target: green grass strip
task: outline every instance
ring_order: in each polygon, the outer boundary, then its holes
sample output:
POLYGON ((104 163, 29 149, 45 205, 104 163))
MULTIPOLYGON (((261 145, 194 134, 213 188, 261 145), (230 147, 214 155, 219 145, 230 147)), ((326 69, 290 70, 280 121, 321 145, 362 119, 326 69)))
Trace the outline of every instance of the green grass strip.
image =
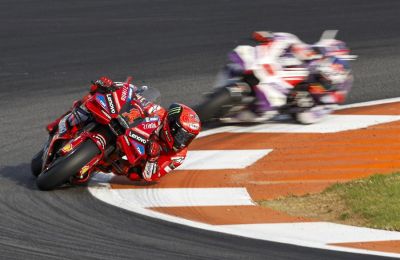
POLYGON ((338 183, 331 186, 322 192, 317 194, 308 194, 304 196, 290 196, 270 201, 259 201, 261 205, 269 207, 286 212, 291 215, 299 216, 353 225, 370 227, 380 229, 400 231, 400 173, 396 173, 391 175, 374 175, 365 179, 356 180, 345 183, 338 183))

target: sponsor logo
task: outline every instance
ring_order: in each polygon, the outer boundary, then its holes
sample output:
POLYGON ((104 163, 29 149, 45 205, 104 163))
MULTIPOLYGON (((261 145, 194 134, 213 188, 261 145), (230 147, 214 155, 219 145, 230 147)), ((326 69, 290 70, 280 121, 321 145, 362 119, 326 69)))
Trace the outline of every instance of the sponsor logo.
POLYGON ((128 136, 137 141, 143 144, 146 144, 147 142, 148 141, 144 138, 138 135, 131 131, 130 131, 128 135, 128 136))
POLYGON ((183 114, 182 117, 182 122, 188 122, 184 124, 190 128, 190 129, 195 131, 200 129, 200 121, 197 115, 195 114, 183 114))
POLYGON ((110 110, 112 114, 115 114, 116 112, 115 107, 112 96, 111 94, 106 94, 106 96, 110 110))
POLYGON ((66 145, 62 148, 62 152, 65 153, 66 153, 70 152, 73 148, 72 144, 68 144, 66 145))
POLYGON ((159 119, 159 117, 146 117, 145 120, 145 122, 157 122, 159 119))
POLYGON ((141 145, 135 144, 135 147, 138 153, 142 155, 143 154, 145 153, 145 149, 143 145, 141 145))
POLYGON ((198 130, 200 127, 201 126, 197 123, 189 123, 189 128, 193 130, 198 130))
POLYGON ((195 114, 183 114, 182 116, 182 120, 185 121, 192 123, 198 123, 200 121, 199 117, 195 114))
POLYGON ((103 108, 108 109, 105 99, 103 95, 96 95, 96 99, 100 104, 103 108))
POLYGON ((82 167, 79 173, 81 175, 85 174, 90 168, 87 164, 85 167, 84 165, 83 169, 82 167))
POLYGON ((125 85, 122 90, 121 99, 122 101, 126 101, 128 92, 128 88, 130 88, 126 85, 125 85))
POLYGON ((149 129, 153 129, 157 128, 157 124, 153 122, 154 123, 149 123, 143 124, 143 129, 147 129, 145 130, 149 129))
POLYGON ((175 107, 169 110, 168 114, 171 115, 177 114, 181 112, 181 107, 179 106, 180 107, 175 107))
POLYGON ((124 117, 125 117, 129 124, 132 124, 134 121, 136 119, 142 116, 141 115, 141 114, 139 110, 135 109, 132 109, 128 112, 126 112, 121 115, 124 117))

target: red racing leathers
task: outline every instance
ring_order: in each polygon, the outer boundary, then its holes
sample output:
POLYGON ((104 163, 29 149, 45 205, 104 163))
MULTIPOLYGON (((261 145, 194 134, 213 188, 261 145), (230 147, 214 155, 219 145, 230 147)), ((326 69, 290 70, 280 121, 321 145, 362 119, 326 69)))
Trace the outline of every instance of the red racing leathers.
MULTIPOLYGON (((147 146, 148 159, 146 163, 138 167, 133 167, 132 171, 126 176, 132 180, 138 180, 143 179, 147 181, 155 181, 162 177, 182 164, 186 156, 187 152, 187 146, 179 151, 175 151, 174 149, 169 149, 167 144, 160 136, 160 132, 163 127, 163 123, 154 133, 150 138, 150 140, 147 146), (146 171, 146 168, 152 168, 146 171), (147 167, 147 165, 151 165, 147 167)), ((163 108, 153 103, 150 103, 144 107, 144 111, 146 112, 148 117, 158 116, 161 121, 165 123, 165 119, 167 115, 167 111, 163 108)))

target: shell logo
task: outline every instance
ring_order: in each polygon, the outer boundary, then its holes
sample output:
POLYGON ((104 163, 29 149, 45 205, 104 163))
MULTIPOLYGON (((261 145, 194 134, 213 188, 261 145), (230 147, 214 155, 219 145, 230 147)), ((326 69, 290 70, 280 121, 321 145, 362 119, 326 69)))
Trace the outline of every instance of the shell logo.
POLYGON ((89 169, 90 167, 88 165, 84 166, 80 171, 79 174, 81 174, 81 175, 86 173, 89 169))
POLYGON ((63 154, 64 153, 67 153, 71 151, 73 148, 72 144, 68 143, 70 144, 65 145, 62 149, 63 154))

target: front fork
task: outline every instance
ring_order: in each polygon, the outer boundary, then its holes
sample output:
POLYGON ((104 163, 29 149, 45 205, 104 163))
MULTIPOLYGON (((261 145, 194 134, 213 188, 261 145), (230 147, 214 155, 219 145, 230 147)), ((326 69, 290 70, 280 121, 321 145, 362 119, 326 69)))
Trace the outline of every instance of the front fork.
POLYGON ((106 140, 103 135, 99 133, 95 133, 84 131, 76 138, 67 143, 60 151, 60 156, 64 156, 76 150, 77 147, 87 140, 90 139, 96 144, 100 152, 100 153, 84 166, 79 171, 76 176, 79 179, 83 179, 83 176, 88 176, 95 168, 95 167, 101 160, 104 156, 106 151, 106 140))

